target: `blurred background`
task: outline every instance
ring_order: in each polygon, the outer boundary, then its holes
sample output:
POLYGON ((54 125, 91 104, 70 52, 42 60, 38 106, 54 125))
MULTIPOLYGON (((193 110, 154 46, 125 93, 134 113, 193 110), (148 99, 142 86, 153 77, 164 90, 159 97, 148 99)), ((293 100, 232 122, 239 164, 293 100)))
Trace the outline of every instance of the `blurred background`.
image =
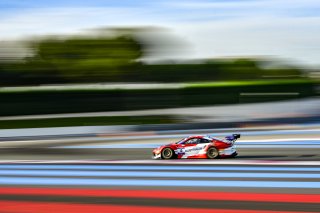
MULTIPOLYGON (((1 17, 0 76, 1 116, 6 116, 108 111, 156 109, 229 104, 239 104, 316 97, 319 92, 319 42, 318 15, 315 11, 319 6, 315 1, 309 0, 304 2, 296 1, 294 5, 286 1, 204 1, 200 2, 188 1, 159 1, 153 2, 139 1, 135 2, 127 1, 120 3, 116 1, 50 1, 43 3, 32 0, 23 3, 19 1, 1 2, 1 17)), ((210 112, 207 116, 213 116, 214 112, 210 112)), ((183 121, 190 120, 188 116, 183 121)))
MULTIPOLYGON (((231 167, 215 169, 225 172, 239 164, 253 165, 264 162, 270 162, 260 166, 262 171, 292 171, 282 175, 265 175, 262 183, 258 176, 245 176, 239 173, 218 177, 208 176, 211 185, 206 190, 213 193, 222 192, 260 193, 261 202, 282 202, 282 207, 268 203, 254 203, 258 200, 247 200, 244 207, 229 199, 223 204, 202 204, 208 210, 228 207, 234 212, 244 208, 253 212, 260 210, 291 211, 296 212, 302 209, 314 212, 320 210, 315 204, 319 202, 319 197, 320 93, 320 2, 315 0, 209 0, 199 1, 161 0, 157 1, 73 0, 49 0, 45 1, 29 0, 0 0, 0 161, 1 186, 0 191, 4 211, 35 212, 48 212, 51 207, 64 212, 80 211, 75 205, 68 210, 60 205, 47 204, 42 208, 35 201, 45 202, 39 198, 40 193, 48 194, 48 201, 59 200, 51 194, 63 192, 49 192, 48 185, 69 186, 74 184, 68 180, 66 173, 23 173, 31 167, 22 163, 39 162, 51 165, 35 169, 53 169, 51 164, 60 164, 67 160, 67 168, 60 165, 62 170, 73 169, 74 164, 111 164, 118 160, 119 166, 107 168, 119 170, 123 164, 130 164, 122 169, 124 174, 98 175, 79 173, 82 179, 90 177, 105 177, 106 181, 99 186, 105 188, 128 188, 136 190, 150 190, 161 189, 178 192, 190 189, 202 191, 206 185, 193 184, 197 179, 194 173, 189 177, 190 185, 174 184, 172 178, 154 174, 155 181, 147 186, 136 182, 116 182, 115 178, 138 178, 127 171, 148 170, 139 164, 151 164, 158 171, 159 162, 149 161, 152 148, 194 134, 213 134, 221 137, 231 133, 241 133, 242 137, 239 143, 239 158, 223 162, 231 167), (18 185, 43 186, 45 191, 37 191, 31 201, 21 196, 22 191, 15 191, 9 187, 18 185), (66 178, 60 182, 46 182, 42 179, 31 181, 32 175, 66 178), (281 200, 268 200, 267 193, 278 193, 277 188, 285 188, 281 200), (291 206, 290 200, 301 193, 313 195, 291 206), (254 184, 237 185, 234 181, 258 181, 254 184), (282 178, 292 178, 292 185, 285 185, 282 178), (272 162, 277 162, 277 168, 271 168, 272 162), (235 189, 231 190, 227 184, 234 184, 235 189), (298 165, 310 166, 308 171, 298 165), (289 170, 285 162, 292 162, 289 170), (9 168, 7 163, 17 165, 9 168), (307 205, 306 200, 315 202, 307 205), (27 202, 24 208, 21 200, 27 202)), ((120 209, 106 205, 104 210, 127 211, 133 201, 128 198, 129 194, 138 193, 133 199, 150 199, 147 195, 131 191, 119 191, 125 199, 117 201, 114 194, 108 194, 111 204, 118 204, 120 209)), ((162 201, 139 200, 137 206, 148 205, 154 211, 164 211, 159 206, 162 201)), ((194 164, 211 164, 201 172, 211 172, 216 165, 212 162, 200 161, 194 164)), ((93 188, 92 182, 75 182, 78 188, 93 188)), ((183 203, 176 206, 167 204, 168 210, 185 211, 183 203)), ((69 203, 95 203, 103 201, 79 201, 70 199, 69 203)), ((236 194, 210 194, 214 197, 225 196, 232 197, 236 194)), ((187 208, 200 208, 194 201, 187 208)), ((194 167, 184 168, 179 170, 194 170, 194 167)), ((238 171, 253 171, 238 167, 238 171)), ((238 194, 239 198, 253 195, 238 194)), ((136 206, 134 211, 145 211, 136 206)), ((164 192, 162 199, 169 199, 164 192)), ((103 211, 97 207, 95 211, 103 211)))

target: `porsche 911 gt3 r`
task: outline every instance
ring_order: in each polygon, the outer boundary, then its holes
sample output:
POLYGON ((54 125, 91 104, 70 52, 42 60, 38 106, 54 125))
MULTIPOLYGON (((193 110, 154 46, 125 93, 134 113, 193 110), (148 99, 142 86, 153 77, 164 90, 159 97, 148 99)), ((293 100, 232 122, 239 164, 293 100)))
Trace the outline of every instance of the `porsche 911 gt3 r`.
POLYGON ((153 150, 153 159, 170 159, 175 158, 179 159, 186 158, 203 158, 212 159, 222 157, 220 158, 231 157, 235 157, 237 154, 234 144, 237 139, 240 138, 240 134, 232 134, 234 135, 227 136, 223 139, 219 139, 208 135, 206 136, 198 135, 185 138, 177 142, 161 146, 153 150))

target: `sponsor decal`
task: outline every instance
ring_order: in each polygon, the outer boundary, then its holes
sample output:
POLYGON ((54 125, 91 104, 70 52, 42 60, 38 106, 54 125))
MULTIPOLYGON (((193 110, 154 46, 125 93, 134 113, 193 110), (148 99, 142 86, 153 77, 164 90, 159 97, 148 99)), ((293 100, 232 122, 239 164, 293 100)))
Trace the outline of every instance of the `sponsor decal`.
POLYGON ((186 148, 185 152, 189 152, 194 151, 202 150, 202 147, 193 147, 195 148, 187 149, 186 148))

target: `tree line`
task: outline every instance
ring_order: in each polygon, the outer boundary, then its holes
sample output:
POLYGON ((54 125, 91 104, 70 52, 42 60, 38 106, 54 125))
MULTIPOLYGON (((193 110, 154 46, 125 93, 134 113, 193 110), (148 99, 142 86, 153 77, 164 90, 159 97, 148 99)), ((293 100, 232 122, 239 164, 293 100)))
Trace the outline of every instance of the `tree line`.
POLYGON ((80 36, 42 38, 28 42, 28 47, 32 50, 33 54, 24 58, 23 60, 7 62, 0 61, 0 86, 13 85, 32 85, 58 83, 83 83, 106 82, 184 82, 207 81, 231 81, 264 79, 268 78, 272 79, 283 78, 303 78, 303 70, 292 67, 287 67, 267 69, 262 67, 260 61, 252 58, 244 58, 229 60, 205 59, 197 61, 193 63, 189 61, 177 62, 164 62, 156 64, 152 64, 144 63, 141 59, 146 53, 146 44, 136 38, 135 34, 127 31, 118 31, 112 35, 80 36))

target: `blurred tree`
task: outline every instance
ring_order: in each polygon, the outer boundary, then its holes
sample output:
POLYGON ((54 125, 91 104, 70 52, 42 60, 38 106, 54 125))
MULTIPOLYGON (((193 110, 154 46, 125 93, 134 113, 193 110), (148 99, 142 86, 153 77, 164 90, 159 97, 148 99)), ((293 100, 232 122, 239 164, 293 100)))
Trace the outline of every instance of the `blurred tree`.
POLYGON ((142 28, 117 28, 107 29, 103 28, 92 31, 84 36, 62 37, 48 37, 27 42, 30 48, 23 60, 6 62, 6 64, 0 64, 0 85, 13 84, 37 84, 64 83, 89 82, 184 82, 207 81, 235 81, 261 79, 291 79, 304 77, 303 70, 292 67, 281 67, 270 66, 271 62, 266 63, 262 66, 261 60, 252 58, 226 59, 205 59, 185 61, 166 61, 162 62, 152 59, 152 57, 168 55, 175 49, 184 50, 183 45, 176 39, 171 40, 170 34, 162 33, 162 29, 142 28))
POLYGON ((137 42, 134 38, 127 35, 119 35, 112 37, 103 36, 97 37, 76 37, 65 39, 66 40, 52 39, 43 40, 34 45, 35 53, 34 57, 28 59, 25 66, 37 67, 39 71, 44 71, 57 72, 65 78, 70 79, 84 81, 112 81, 121 80, 121 76, 127 72, 130 72, 137 63, 137 59, 141 58, 142 52, 141 44, 137 42))
POLYGON ((241 80, 260 79, 261 77, 261 69, 257 64, 255 60, 251 59, 243 58, 239 58, 241 59, 230 60, 219 63, 219 66, 222 71, 221 74, 223 79, 226 80, 241 80))

